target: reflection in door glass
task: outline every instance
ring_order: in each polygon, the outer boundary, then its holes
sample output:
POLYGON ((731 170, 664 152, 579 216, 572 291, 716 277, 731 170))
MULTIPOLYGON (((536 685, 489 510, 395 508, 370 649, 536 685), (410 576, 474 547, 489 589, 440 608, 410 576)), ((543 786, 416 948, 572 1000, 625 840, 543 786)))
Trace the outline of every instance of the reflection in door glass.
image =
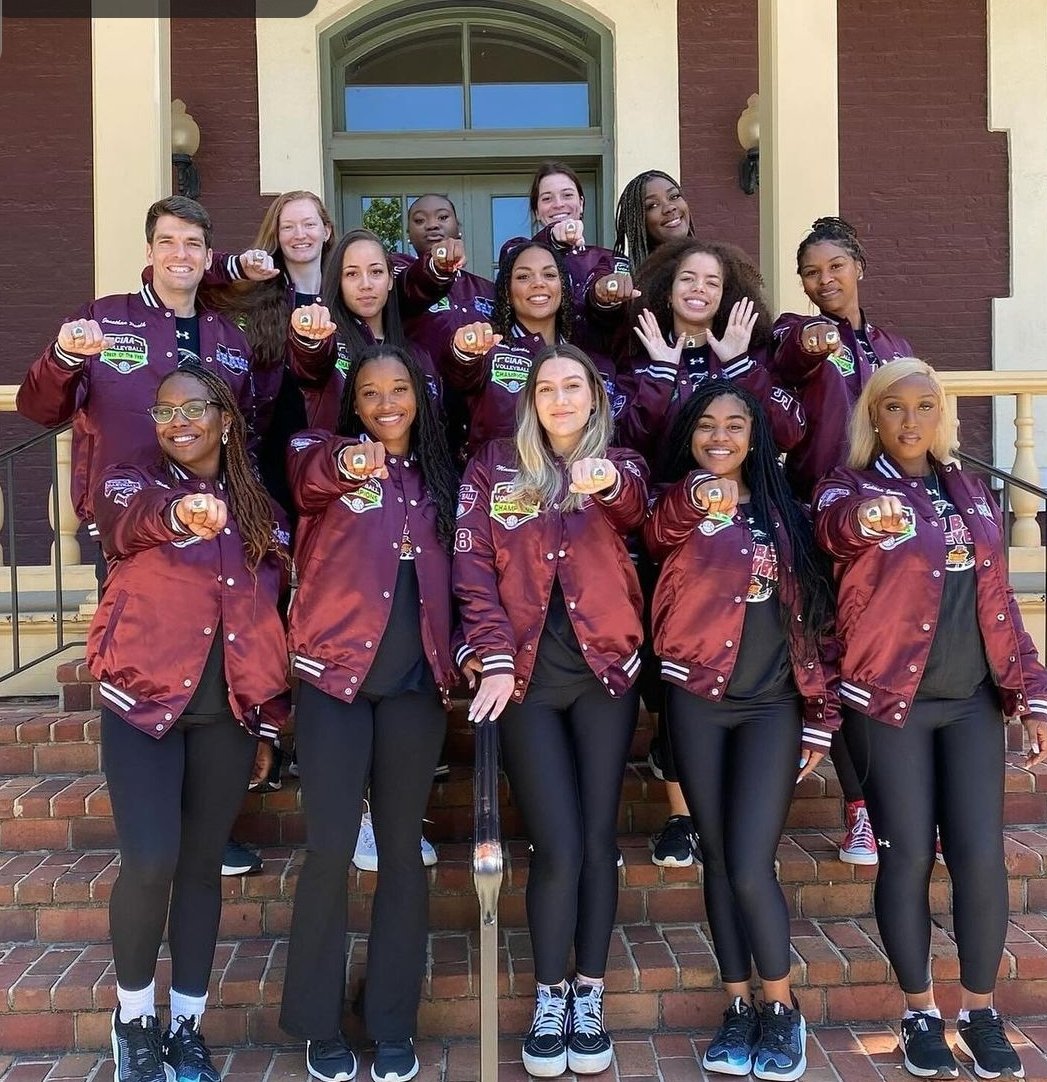
POLYGON ((493 273, 497 272, 500 250, 505 241, 515 237, 529 237, 533 234, 528 195, 492 196, 491 202, 492 246, 492 261, 493 273))
POLYGON ((362 223, 363 228, 371 230, 381 238, 383 245, 388 252, 404 253, 408 251, 405 227, 405 212, 406 202, 401 195, 381 195, 361 197, 362 223))

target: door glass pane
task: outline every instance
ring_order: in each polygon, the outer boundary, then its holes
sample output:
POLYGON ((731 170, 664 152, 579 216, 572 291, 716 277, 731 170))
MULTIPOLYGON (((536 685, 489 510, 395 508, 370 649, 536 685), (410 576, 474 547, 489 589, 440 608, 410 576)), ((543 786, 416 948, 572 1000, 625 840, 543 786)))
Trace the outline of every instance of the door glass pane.
POLYGON ((532 233, 529 200, 528 195, 511 195, 507 196, 492 196, 491 201, 492 250, 492 276, 497 272, 499 256, 502 246, 506 241, 515 237, 530 237, 532 233))
POLYGON ((373 196, 361 197, 362 227, 376 233, 382 240, 384 246, 388 252, 404 253, 408 251, 405 227, 405 216, 406 200, 401 195, 373 196))
POLYGON ((464 128, 464 97, 461 34, 461 26, 439 29, 381 45, 347 66, 345 73, 345 130, 351 132, 456 130, 464 128))
POLYGON ((588 70, 584 61, 544 41, 488 27, 473 27, 470 31, 470 92, 471 126, 475 129, 504 129, 586 127, 590 125, 588 70))

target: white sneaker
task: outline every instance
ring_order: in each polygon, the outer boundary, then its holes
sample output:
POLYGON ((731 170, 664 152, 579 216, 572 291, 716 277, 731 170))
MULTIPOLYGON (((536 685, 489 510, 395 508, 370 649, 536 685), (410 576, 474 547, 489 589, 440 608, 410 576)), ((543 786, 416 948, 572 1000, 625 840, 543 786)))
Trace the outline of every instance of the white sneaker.
MULTIPOLYGON (((371 815, 368 804, 362 815, 360 829, 352 862, 359 870, 378 872, 378 853, 371 815)), ((421 857, 424 867, 432 867, 439 861, 435 848, 423 835, 420 842, 421 857)))

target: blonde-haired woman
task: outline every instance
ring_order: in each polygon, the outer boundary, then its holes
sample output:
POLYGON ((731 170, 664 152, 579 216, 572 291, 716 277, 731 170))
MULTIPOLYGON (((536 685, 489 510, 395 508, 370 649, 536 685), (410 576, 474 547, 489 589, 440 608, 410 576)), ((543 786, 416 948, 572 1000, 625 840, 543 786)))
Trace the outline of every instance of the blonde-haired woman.
POLYGON ((536 1077, 604 1071, 612 1060, 612 1046, 603 1024, 603 978, 617 901, 617 810, 622 778, 637 717, 638 697, 633 686, 640 667, 642 595, 623 537, 637 529, 646 515, 646 466, 634 453, 608 446, 613 421, 600 375, 592 361, 577 348, 561 343, 537 354, 521 393, 515 439, 492 440, 470 461, 460 490, 453 578, 466 640, 482 664, 482 680, 470 713, 474 721, 499 718, 504 765, 533 850, 526 893, 537 986, 534 1020, 523 1047, 524 1067, 536 1077), (568 958, 573 946, 576 966, 574 980, 568 983, 568 958))
POLYGON ((844 709, 843 731, 860 776, 880 852, 874 906, 883 942, 906 1000, 900 1038, 907 1070, 919 1077, 947 1078, 959 1075, 930 981, 928 884, 935 857, 936 824, 953 884, 954 927, 959 956, 961 992, 957 1046, 974 1060, 975 1073, 982 1078, 1025 1076, 991 1001, 1007 926, 1008 900, 1002 822, 1004 759, 1003 715, 1023 717, 1031 744, 1029 766, 1047 760, 1047 677, 1021 619, 1008 583, 1000 511, 988 488, 953 462, 954 428, 938 375, 925 362, 907 357, 878 369, 868 381, 851 416, 849 464, 830 473, 814 490, 817 540, 835 560, 839 586, 838 629, 843 645, 840 694, 844 709))

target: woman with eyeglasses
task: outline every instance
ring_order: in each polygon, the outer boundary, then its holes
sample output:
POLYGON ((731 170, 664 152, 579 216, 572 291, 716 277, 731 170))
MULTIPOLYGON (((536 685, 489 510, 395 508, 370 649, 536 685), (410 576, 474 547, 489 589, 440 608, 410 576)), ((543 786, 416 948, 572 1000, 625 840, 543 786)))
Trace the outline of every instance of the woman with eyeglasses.
POLYGON ((167 1078, 219 1082, 201 1031, 221 909, 220 871, 224 846, 251 776, 264 777, 271 761, 271 743, 288 714, 287 649, 277 598, 289 577, 288 534, 280 512, 258 481, 246 451, 246 424, 226 383, 204 367, 190 364, 164 378, 151 408, 159 451, 156 462, 110 466, 98 479, 93 499, 109 576, 88 636, 87 662, 100 685, 102 755, 122 862, 108 907, 119 1000, 111 1023, 117 1082, 163 1082, 167 1078), (166 922, 171 953, 171 1026, 161 1028, 155 1003, 154 971, 166 922))
POLYGON ((538 352, 526 377, 515 438, 491 441, 467 466, 459 493, 453 581, 467 643, 482 664, 480 687, 469 713, 472 720, 497 719, 505 769, 533 851, 528 877, 527 908, 537 986, 533 1023, 523 1046, 523 1065, 535 1077, 556 1077, 568 1069, 585 1075, 606 1070, 614 1054, 603 1016, 604 975, 617 900, 617 813, 623 774, 637 718, 641 596, 624 538, 639 528, 646 514, 646 469, 637 454, 609 446, 613 424, 600 372, 578 348, 563 343, 538 352), (571 981, 568 966, 573 945, 575 970, 571 981))

